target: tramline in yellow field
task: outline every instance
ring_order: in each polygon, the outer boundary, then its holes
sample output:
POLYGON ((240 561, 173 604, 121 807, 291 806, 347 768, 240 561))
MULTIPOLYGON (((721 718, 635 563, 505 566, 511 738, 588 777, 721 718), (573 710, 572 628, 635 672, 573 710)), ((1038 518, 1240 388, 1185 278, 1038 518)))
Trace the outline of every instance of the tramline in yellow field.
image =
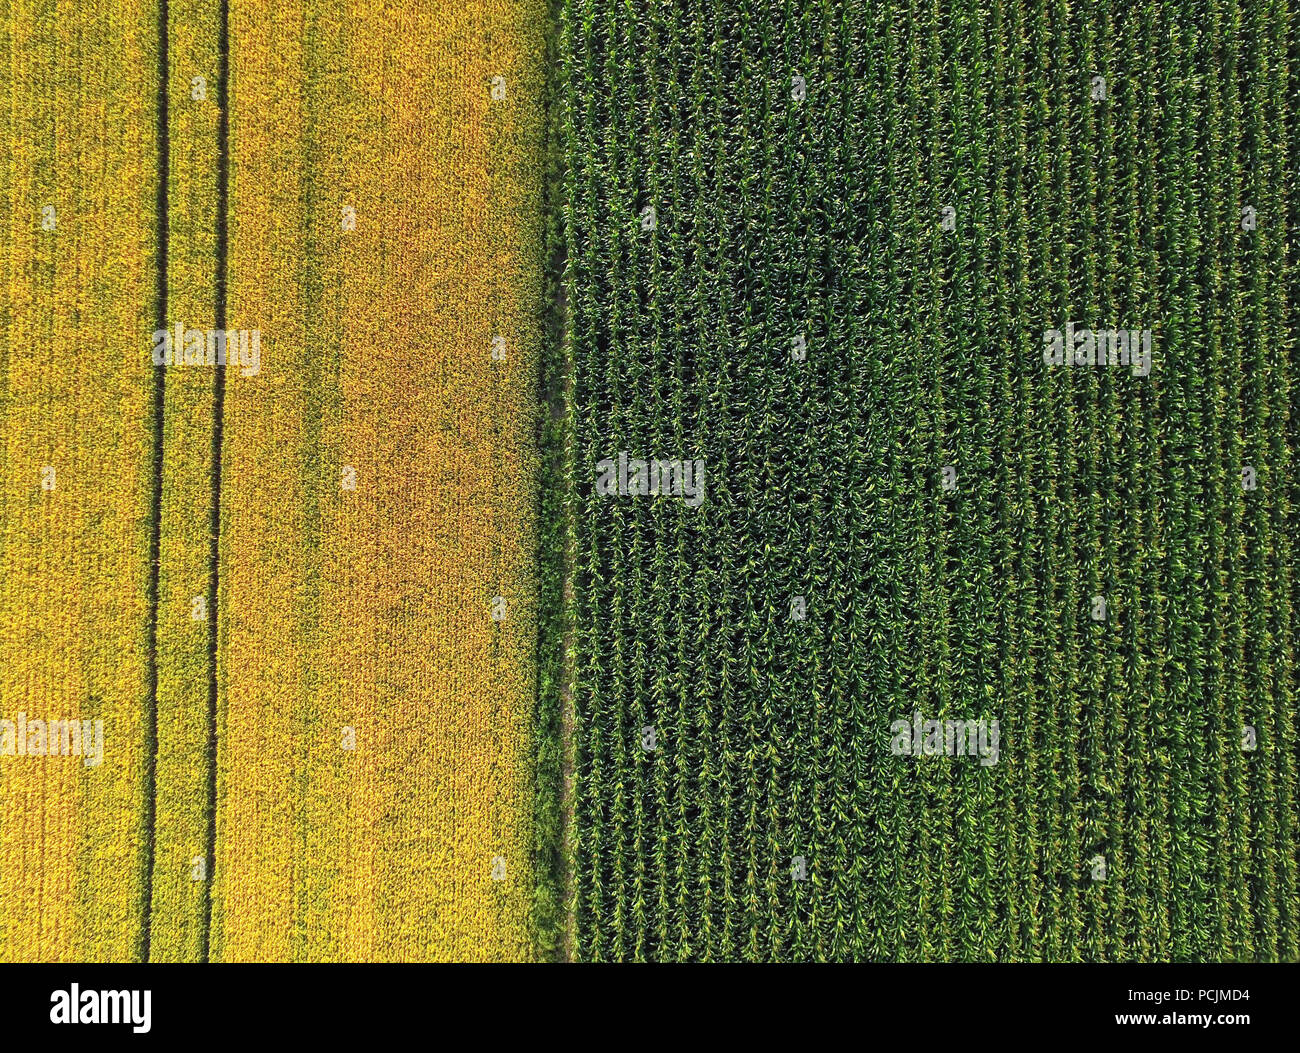
MULTIPOLYGON (((195 876, 206 870, 211 834, 210 792, 210 737, 211 644, 209 619, 196 617, 195 598, 208 599, 212 581, 213 482, 216 372, 211 368, 165 369, 163 398, 158 621, 157 736, 149 956, 154 961, 196 961, 205 955, 208 884, 195 876)), ((168 6, 168 98, 167 280, 164 325, 204 330, 215 328, 218 252, 219 94, 219 0, 171 0, 168 6)))

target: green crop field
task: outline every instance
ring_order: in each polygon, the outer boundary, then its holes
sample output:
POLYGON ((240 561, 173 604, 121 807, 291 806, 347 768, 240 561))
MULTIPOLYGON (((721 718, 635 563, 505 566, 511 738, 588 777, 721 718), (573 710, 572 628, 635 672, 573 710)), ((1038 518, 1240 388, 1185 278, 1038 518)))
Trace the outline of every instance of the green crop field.
POLYGON ((1295 252, 1300 27, 1286 2, 1059 3, 705 2, 567 0, 559 11, 553 246, 557 284, 543 550, 542 717, 555 744, 542 765, 565 789, 542 839, 550 861, 555 941, 576 959, 1295 960, 1300 951, 1297 875, 1296 465, 1295 252))

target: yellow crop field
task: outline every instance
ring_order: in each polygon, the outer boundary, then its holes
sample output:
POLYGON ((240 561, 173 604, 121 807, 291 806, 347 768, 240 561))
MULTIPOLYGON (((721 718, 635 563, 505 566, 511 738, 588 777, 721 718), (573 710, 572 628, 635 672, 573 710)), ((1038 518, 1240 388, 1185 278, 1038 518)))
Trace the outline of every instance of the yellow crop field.
POLYGON ((502 2, 461 5, 290 3, 233 5, 230 24, 230 246, 226 327, 260 333, 259 368, 226 371, 221 469, 216 857, 212 880, 211 957, 226 960, 518 959, 532 956, 530 719, 535 645, 533 551, 535 387, 540 290, 541 41, 546 5, 502 2))
POLYGON ((541 338, 544 1, 453 5, 174 0, 166 7, 113 3, 0 5, 0 100, 7 133, 0 173, 0 270, 5 292, 0 319, 0 661, 0 718, 104 721, 103 765, 83 766, 76 757, 0 756, 0 959, 517 960, 538 957, 533 870, 537 371, 541 338), (217 345, 231 353, 224 369, 205 356, 217 345), (41 229, 45 204, 56 209, 57 226, 41 229))
POLYGON ((0 7, 0 371, 0 741, 0 960, 126 960, 139 955, 146 909, 149 739, 152 443, 150 420, 154 380, 146 352, 157 285, 157 231, 153 172, 157 156, 155 7, 130 0, 54 4, 12 1, 0 7))

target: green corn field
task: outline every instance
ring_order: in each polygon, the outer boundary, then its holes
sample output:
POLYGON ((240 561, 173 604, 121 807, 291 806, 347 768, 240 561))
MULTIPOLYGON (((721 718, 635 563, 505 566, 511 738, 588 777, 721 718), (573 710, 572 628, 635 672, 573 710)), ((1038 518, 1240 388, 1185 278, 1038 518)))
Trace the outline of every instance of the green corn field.
POLYGON ((1286 2, 773 2, 565 1, 557 14, 551 241, 554 284, 542 552, 541 720, 551 738, 540 759, 563 802, 540 831, 554 945, 578 960, 1295 960, 1300 952, 1297 838, 1296 507, 1295 246, 1300 23, 1286 2), (623 457, 697 462, 698 503, 619 479, 623 457), (979 724, 978 749, 953 751, 950 720, 979 724))

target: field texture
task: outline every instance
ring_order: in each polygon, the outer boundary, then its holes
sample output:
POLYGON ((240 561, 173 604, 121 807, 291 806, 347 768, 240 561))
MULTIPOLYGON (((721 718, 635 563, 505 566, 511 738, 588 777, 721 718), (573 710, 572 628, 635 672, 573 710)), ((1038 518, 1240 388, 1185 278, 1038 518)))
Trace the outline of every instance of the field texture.
POLYGON ((542 3, 347 5, 311 1, 232 6, 230 21, 230 225, 225 327, 261 331, 260 371, 227 367, 222 398, 216 741, 216 831, 209 948, 212 959, 519 959, 533 956, 530 751, 536 641, 533 522, 536 498, 535 417, 541 286, 542 3))
POLYGON ((545 0, 375 4, 358 0, 0 1, 0 960, 1296 960, 1300 955, 1296 606, 1300 431, 1295 325, 1300 22, 1285 1, 1039 2, 545 0))
POLYGON ((548 381, 562 412, 551 432, 553 477, 568 482, 546 523, 547 595, 556 602, 543 703, 573 808, 554 882, 573 891, 563 935, 577 959, 1293 959, 1300 953, 1297 845, 1295 276, 1297 26, 1284 2, 831 4, 567 1, 562 7, 560 133, 567 332, 548 381), (702 497, 636 495, 635 464, 620 481, 619 455, 704 461, 702 497), (1133 330, 1134 364, 1096 363, 1087 331, 1133 330), (953 750, 948 720, 977 722, 979 748, 953 750), (1050 361, 1069 327, 1073 363, 1050 361))
POLYGON ((0 3, 0 463, 0 720, 0 907, 0 961, 128 959, 140 955, 148 904, 147 803, 150 767, 152 410, 155 380, 147 355, 157 296, 157 216, 152 178, 158 153, 156 11, 152 4, 105 0, 80 4, 0 3))
POLYGON ((3 4, 0 308, 0 711, 23 744, 0 758, 0 959, 239 960, 528 959, 538 955, 533 854, 538 366, 541 344, 544 2, 392 5, 175 0, 164 6, 3 4), (104 762, 30 755, 40 736, 22 720, 104 720, 104 762), (152 366, 159 331, 178 360, 152 366), (241 357, 213 361, 215 332, 241 357))

